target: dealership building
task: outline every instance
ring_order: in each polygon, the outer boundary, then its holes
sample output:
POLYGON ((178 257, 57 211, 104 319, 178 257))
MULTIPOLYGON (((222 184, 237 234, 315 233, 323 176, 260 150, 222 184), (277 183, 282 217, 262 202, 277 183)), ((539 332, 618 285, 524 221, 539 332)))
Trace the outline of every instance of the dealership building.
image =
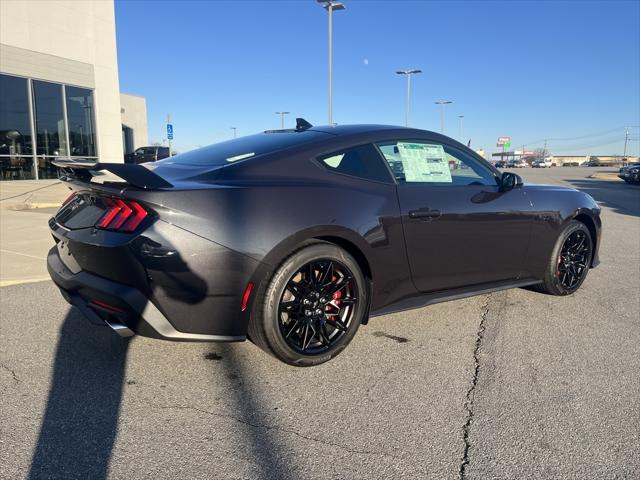
POLYGON ((105 162, 123 162, 124 154, 148 143, 146 100, 142 97, 119 93, 114 4, 112 0, 89 0, 79 1, 1 0, 0 5, 0 144, 1 180, 12 180, 57 178, 57 168, 50 162, 58 157, 89 158, 105 162))

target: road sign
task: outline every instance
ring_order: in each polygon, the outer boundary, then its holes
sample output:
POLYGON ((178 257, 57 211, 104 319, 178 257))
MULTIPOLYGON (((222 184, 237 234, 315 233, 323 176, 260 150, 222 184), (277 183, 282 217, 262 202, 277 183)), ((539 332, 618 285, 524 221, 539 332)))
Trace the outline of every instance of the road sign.
POLYGON ((167 139, 169 140, 173 140, 173 125, 169 123, 168 122, 166 129, 167 127, 167 139))
POLYGON ((510 142, 511 140, 511 138, 509 137, 499 137, 498 140, 498 144, 505 144, 510 142))

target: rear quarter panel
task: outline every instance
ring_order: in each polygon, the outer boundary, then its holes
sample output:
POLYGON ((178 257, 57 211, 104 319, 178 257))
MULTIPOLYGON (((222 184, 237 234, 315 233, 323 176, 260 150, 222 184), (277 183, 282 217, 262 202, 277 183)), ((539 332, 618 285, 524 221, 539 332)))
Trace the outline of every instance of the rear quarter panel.
POLYGON ((410 277, 406 255, 395 184, 364 180, 329 172, 307 156, 294 159, 274 159, 273 163, 255 162, 266 170, 259 175, 255 172, 239 174, 232 172, 216 180, 216 184, 206 189, 172 192, 154 200, 163 204, 168 211, 160 215, 162 219, 203 237, 261 263, 253 278, 257 284, 268 278, 281 262, 305 241, 313 238, 342 239, 357 247, 366 258, 373 281, 373 310, 396 299, 415 293, 410 277))

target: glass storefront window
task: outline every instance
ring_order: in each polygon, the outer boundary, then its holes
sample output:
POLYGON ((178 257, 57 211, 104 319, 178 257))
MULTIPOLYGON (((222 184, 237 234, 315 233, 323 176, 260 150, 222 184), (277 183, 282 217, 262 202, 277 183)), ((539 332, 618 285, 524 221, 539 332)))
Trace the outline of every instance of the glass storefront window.
POLYGON ((29 114, 28 79, 0 74, 0 180, 21 179, 34 179, 33 172, 32 141, 29 114))
POLYGON ((96 156, 94 124, 93 119, 93 96, 91 90, 75 87, 65 86, 70 149, 71 156, 92 157, 96 156))
POLYGON ((97 157, 93 91, 89 89, 10 75, 0 74, 0 180, 29 179, 51 179, 58 178, 58 168, 51 162, 60 157, 97 157))
POLYGON ((53 83, 33 80, 33 97, 36 137, 36 150, 38 157, 38 170, 39 178, 57 178, 57 169, 50 161, 56 157, 68 156, 62 92, 62 85, 53 83))

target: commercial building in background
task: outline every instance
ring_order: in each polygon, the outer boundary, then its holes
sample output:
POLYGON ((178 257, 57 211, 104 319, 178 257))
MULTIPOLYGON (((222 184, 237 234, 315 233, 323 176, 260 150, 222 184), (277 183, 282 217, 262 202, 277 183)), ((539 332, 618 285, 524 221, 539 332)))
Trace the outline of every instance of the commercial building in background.
POLYGON ((122 140, 123 149, 125 154, 130 153, 140 147, 148 145, 148 130, 147 117, 146 98, 135 95, 120 93, 122 140))
POLYGON ((601 155, 593 156, 595 155, 551 155, 546 157, 553 163, 558 166, 573 166, 589 163, 593 165, 604 166, 618 166, 623 164, 636 162, 639 157, 630 156, 624 157, 621 155, 609 155, 605 156, 601 155))
POLYGON ((112 0, 87 0, 79 1, 1 0, 0 5, 0 180, 57 178, 57 168, 50 162, 57 157, 93 158, 103 162, 124 162, 124 154, 147 142, 146 102, 144 98, 119 93, 114 4, 112 0))

